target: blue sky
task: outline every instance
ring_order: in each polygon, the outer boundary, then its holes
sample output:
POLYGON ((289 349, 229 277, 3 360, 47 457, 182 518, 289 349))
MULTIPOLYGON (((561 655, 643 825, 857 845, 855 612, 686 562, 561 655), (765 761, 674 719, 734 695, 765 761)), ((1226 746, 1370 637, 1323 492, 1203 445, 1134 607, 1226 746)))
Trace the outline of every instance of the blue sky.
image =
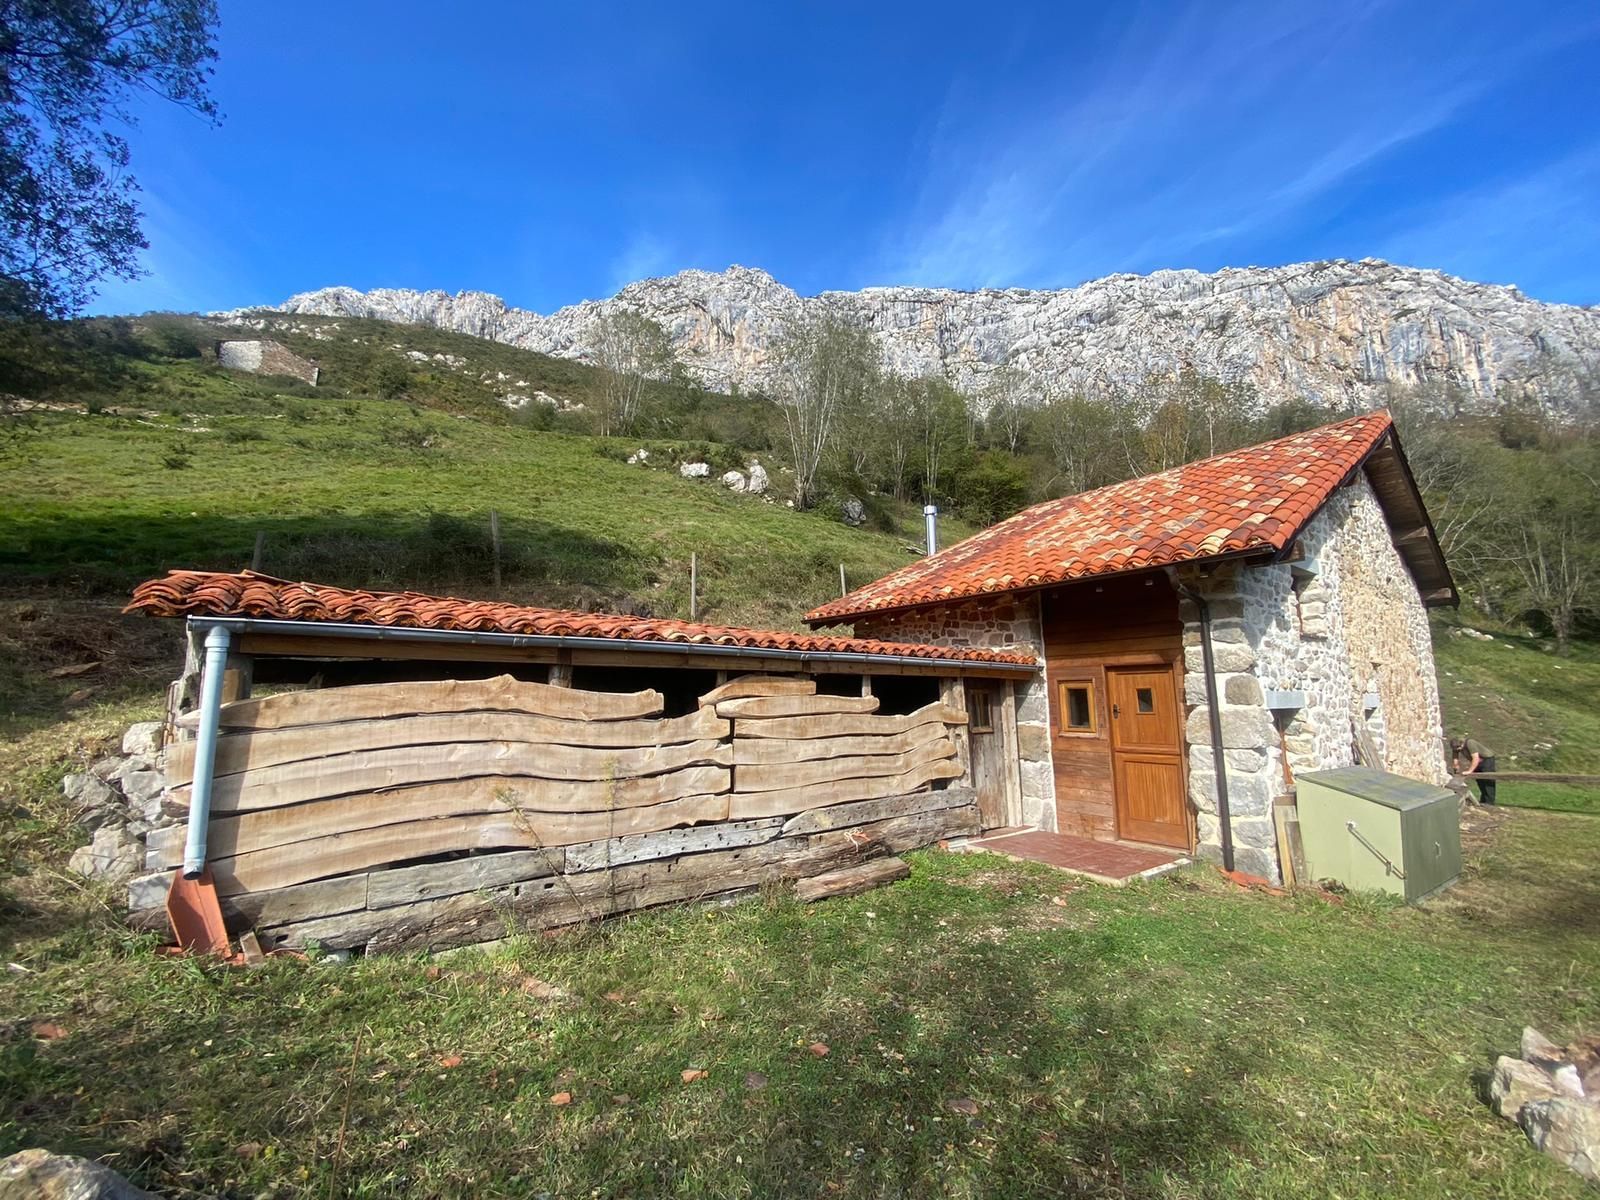
POLYGON ((270 302, 326 284, 486 290, 538 312, 612 293, 625 282, 690 267, 760 266, 804 293, 877 284, 1057 287, 1116 272, 1375 256, 1518 287, 1543 300, 1600 304, 1600 4, 1559 2, 972 4, 639 4, 224 3, 216 93, 227 119, 216 129, 174 109, 147 105, 132 142, 151 244, 142 281, 106 284, 95 312, 211 308, 270 302))

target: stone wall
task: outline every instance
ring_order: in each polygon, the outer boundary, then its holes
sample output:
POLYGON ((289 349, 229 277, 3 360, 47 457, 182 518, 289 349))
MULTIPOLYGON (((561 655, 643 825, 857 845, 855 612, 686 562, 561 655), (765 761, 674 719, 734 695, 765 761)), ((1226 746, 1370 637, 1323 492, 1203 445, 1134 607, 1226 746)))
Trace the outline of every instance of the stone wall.
MULTIPOLYGON (((1179 572, 1185 584, 1209 600, 1236 868, 1273 879, 1280 878, 1270 804, 1288 788, 1287 775, 1354 764, 1356 725, 1363 725, 1392 771, 1430 782, 1445 783, 1437 683, 1425 607, 1403 562, 1392 545, 1381 508, 1363 476, 1333 497, 1301 537, 1302 558, 1294 564, 1218 567, 1207 577, 1191 566, 1179 572), (1266 707, 1271 693, 1303 693, 1303 702, 1275 714, 1266 707)), ((1206 703, 1198 608, 1186 598, 1180 607, 1185 629, 1187 727, 1191 800, 1197 808, 1200 853, 1216 859, 1222 853, 1209 713, 1206 703)))
MULTIPOLYGON (((857 636, 924 644, 1026 651, 1043 658, 1042 618, 1036 593, 970 600, 898 614, 861 617, 853 623, 857 636)), ((1051 737, 1047 687, 1042 667, 1036 675, 1014 683, 1023 823, 1047 830, 1055 830, 1054 775, 1050 752, 1051 737)))
POLYGON ((293 353, 280 343, 270 340, 224 341, 217 344, 218 361, 225 368, 259 374, 291 377, 316 387, 319 380, 319 369, 316 364, 293 353))

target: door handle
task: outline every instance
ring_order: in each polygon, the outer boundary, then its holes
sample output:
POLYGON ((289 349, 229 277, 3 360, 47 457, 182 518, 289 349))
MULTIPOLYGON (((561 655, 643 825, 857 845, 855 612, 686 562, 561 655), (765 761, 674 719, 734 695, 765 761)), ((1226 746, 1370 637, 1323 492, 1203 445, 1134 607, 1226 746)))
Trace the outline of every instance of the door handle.
POLYGON ((1114 703, 1111 709, 1112 715, 1114 719, 1120 717, 1120 706, 1114 703))

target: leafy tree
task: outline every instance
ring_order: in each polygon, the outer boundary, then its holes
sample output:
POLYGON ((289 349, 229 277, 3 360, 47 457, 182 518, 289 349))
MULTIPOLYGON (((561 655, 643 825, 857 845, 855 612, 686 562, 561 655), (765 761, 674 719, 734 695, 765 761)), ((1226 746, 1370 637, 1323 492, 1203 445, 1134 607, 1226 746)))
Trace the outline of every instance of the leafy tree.
POLYGON ((599 434, 632 434, 640 419, 647 382, 670 378, 676 364, 669 338, 664 329, 651 318, 631 309, 616 309, 602 316, 594 326, 593 339, 596 364, 602 369, 601 395, 598 407, 599 434))
POLYGON ((1043 391, 1033 378, 1016 366, 1007 364, 994 371, 986 382, 982 392, 987 427, 992 437, 1011 454, 1017 454, 1033 415, 1043 403, 1043 391))
POLYGON ((978 454, 955 475, 951 491, 958 506, 968 518, 985 525, 1004 519, 1027 505, 1029 493, 1029 475, 1026 465, 1010 454, 996 450, 987 450, 978 454))
POLYGON ((913 382, 909 390, 923 492, 926 500, 931 502, 941 495, 941 475, 953 460, 969 449, 968 433, 971 407, 966 397, 944 378, 929 376, 913 382))
POLYGON ((371 379, 372 386, 377 395, 386 399, 396 399, 405 393, 410 383, 410 374, 405 365, 396 358, 385 356, 372 368, 371 379))
POLYGON ((807 508, 816 500, 819 470, 834 445, 835 427, 842 412, 864 405, 878 383, 881 374, 877 349, 867 332, 825 316, 796 323, 773 346, 778 398, 782 405, 794 479, 794 501, 797 508, 807 508))
POLYGON ((107 126, 133 124, 128 102, 133 93, 149 92, 181 105, 213 123, 220 117, 208 90, 218 16, 214 0, 0 0, 0 314, 65 316, 82 308, 94 294, 93 285, 103 277, 136 278, 138 252, 148 246, 139 226, 138 185, 127 169, 131 157, 126 140, 107 126))

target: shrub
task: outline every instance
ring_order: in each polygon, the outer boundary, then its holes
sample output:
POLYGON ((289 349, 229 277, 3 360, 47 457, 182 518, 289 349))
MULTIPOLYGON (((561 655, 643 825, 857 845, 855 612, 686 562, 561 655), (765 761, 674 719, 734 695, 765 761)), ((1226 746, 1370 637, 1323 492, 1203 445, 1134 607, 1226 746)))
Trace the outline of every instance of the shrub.
POLYGON ((192 449, 187 442, 180 440, 171 444, 168 451, 163 457, 162 462, 166 469, 173 470, 187 469, 192 465, 193 453, 192 449))

